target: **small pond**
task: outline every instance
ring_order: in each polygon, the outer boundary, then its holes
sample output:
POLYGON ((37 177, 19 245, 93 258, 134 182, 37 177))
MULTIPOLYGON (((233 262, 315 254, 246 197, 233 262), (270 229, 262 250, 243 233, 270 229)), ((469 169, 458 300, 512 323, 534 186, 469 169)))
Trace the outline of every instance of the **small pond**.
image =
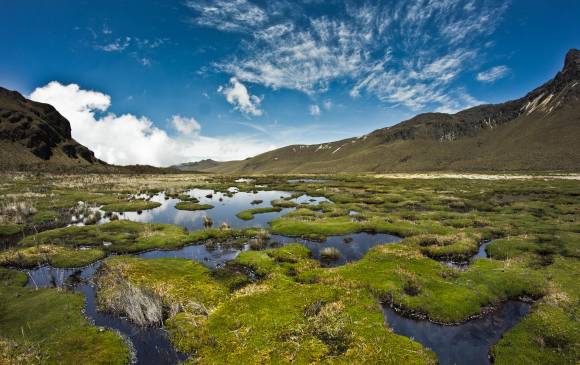
POLYGON ((440 365, 457 365, 461 364, 476 365, 490 365, 489 354, 490 347, 498 341, 503 334, 519 322, 530 310, 530 304, 517 301, 509 301, 502 304, 499 309, 480 318, 474 319, 462 324, 449 326, 436 324, 425 320, 416 320, 403 317, 388 306, 383 306, 386 324, 396 333, 411 338, 437 353, 440 365))
MULTIPOLYGON (((191 231, 203 228, 203 218, 207 216, 213 219, 214 226, 218 226, 224 222, 228 224, 233 228, 258 227, 267 227, 269 222, 286 214, 295 208, 285 208, 278 212, 256 214, 252 220, 240 220, 235 214, 247 209, 271 207, 271 200, 291 197, 291 193, 282 191, 259 191, 255 193, 247 192, 235 192, 233 196, 207 189, 193 189, 188 192, 189 196, 197 198, 200 204, 210 204, 215 207, 211 209, 195 211, 178 210, 174 207, 181 200, 173 198, 166 199, 166 195, 162 192, 154 196, 149 200, 162 204, 160 207, 140 212, 126 212, 119 215, 120 219, 127 219, 132 221, 148 223, 163 223, 179 225, 191 231)), ((308 195, 304 195, 290 200, 299 204, 315 204, 328 201, 326 197, 312 197, 308 195)), ((100 223, 105 223, 109 220, 104 218, 100 223)))

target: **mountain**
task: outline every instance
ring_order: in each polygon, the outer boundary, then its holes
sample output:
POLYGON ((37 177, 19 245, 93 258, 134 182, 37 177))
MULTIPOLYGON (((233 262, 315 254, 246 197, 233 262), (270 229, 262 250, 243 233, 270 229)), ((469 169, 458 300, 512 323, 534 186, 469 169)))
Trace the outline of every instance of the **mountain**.
POLYGON ((327 143, 311 145, 293 145, 271 151, 245 160, 196 165, 199 171, 222 173, 309 173, 419 171, 511 171, 521 170, 536 171, 557 170, 580 171, 580 50, 572 49, 566 55, 563 69, 551 80, 519 99, 495 105, 482 105, 464 110, 455 114, 431 113, 422 114, 393 126, 376 130, 364 136, 327 143))
POLYGON ((183 171, 195 172, 200 171, 205 171, 219 166, 223 163, 210 159, 205 159, 195 162, 190 162, 172 166, 171 167, 178 170, 183 171))
POLYGON ((27 166, 33 165, 76 166, 107 165, 96 158, 93 152, 73 139, 71 135, 71 127, 69 121, 65 118, 51 105, 35 102, 27 99, 17 92, 0 87, 0 166, 4 167, 27 166))

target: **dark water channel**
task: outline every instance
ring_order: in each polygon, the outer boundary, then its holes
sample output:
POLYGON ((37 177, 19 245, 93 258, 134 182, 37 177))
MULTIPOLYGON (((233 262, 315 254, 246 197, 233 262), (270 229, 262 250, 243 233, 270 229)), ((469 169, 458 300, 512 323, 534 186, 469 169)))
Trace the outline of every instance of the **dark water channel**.
POLYGON ((529 312, 531 305, 517 301, 507 301, 499 309, 480 318, 472 320, 462 324, 449 326, 436 324, 428 321, 405 318, 386 305, 383 309, 386 323, 395 333, 409 337, 436 352, 440 365, 485 365, 490 364, 489 353, 490 347, 498 341, 504 333, 513 327, 529 312))

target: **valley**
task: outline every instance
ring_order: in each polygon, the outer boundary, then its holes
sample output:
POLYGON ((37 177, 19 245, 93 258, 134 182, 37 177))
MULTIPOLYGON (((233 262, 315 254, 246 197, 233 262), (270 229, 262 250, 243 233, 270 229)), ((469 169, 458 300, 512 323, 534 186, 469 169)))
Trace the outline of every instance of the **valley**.
POLYGON ((388 177, 377 175, 257 175, 251 176, 184 174, 141 175, 125 174, 39 175, 3 174, 1 239, 5 248, 0 253, 1 277, 0 334, 4 360, 15 363, 119 363, 266 363, 382 363, 451 364, 455 363, 500 364, 530 362, 546 364, 574 363, 578 356, 578 271, 580 208, 578 179, 557 175, 523 176, 497 175, 498 179, 433 175, 419 179, 399 175, 388 177), (211 206, 201 210, 177 210, 179 201, 211 206), (455 333, 464 341, 460 347, 443 341, 455 333), (256 211, 251 217, 239 215, 247 210, 256 211))

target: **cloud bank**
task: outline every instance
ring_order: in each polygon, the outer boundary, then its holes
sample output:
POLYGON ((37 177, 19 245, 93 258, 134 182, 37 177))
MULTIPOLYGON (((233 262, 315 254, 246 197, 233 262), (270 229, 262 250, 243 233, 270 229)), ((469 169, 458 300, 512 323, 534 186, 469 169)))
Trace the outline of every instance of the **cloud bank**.
POLYGON ((218 137, 208 137, 200 134, 201 126, 194 118, 176 115, 171 118, 171 124, 181 134, 171 137, 166 131, 155 126, 153 122, 146 117, 129 114, 118 115, 106 111, 111 107, 111 97, 101 92, 81 89, 77 84, 66 85, 53 81, 46 85, 38 88, 30 95, 30 99, 51 104, 66 118, 70 121, 73 138, 93 151, 97 157, 109 163, 121 165, 138 164, 149 164, 157 166, 163 166, 209 158, 217 160, 225 160, 242 159, 278 147, 245 135, 234 135, 218 137))

